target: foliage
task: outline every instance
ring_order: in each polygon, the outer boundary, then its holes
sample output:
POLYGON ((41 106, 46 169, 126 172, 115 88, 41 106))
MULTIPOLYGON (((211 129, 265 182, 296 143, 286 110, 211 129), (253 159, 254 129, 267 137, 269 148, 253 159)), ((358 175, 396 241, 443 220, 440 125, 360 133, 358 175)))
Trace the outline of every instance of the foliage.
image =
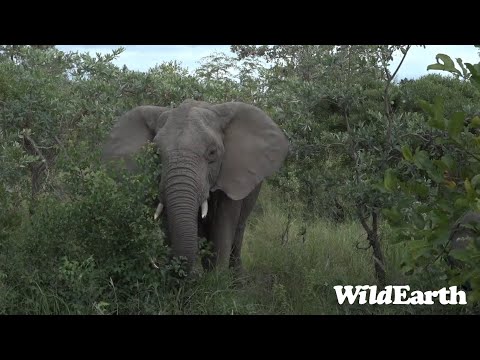
MULTIPOLYGON (((459 253, 467 267, 450 272, 443 268, 421 272, 422 266, 440 253, 441 232, 449 227, 465 208, 476 209, 477 164, 478 90, 475 86, 476 68, 463 63, 457 73, 444 55, 436 66, 456 76, 431 75, 398 83, 388 69, 395 55, 407 55, 409 46, 365 45, 318 45, 232 46, 235 55, 212 54, 192 73, 176 62, 161 63, 143 73, 116 66, 113 61, 124 52, 121 47, 109 54, 65 53, 51 46, 4 45, 0 47, 0 276, 0 313, 192 314, 327 313, 409 313, 465 310, 368 308, 337 306, 331 287, 333 283, 373 283, 371 257, 359 250, 375 231, 385 258, 386 278, 392 283, 406 281, 426 289, 446 284, 469 282, 475 289, 478 273, 470 269, 475 258, 459 253), (160 167, 154 148, 148 145, 138 160, 143 170, 138 174, 121 176, 98 163, 102 142, 117 116, 135 106, 145 104, 175 106, 187 98, 216 102, 239 100, 258 105, 274 118, 291 142, 291 153, 281 172, 269 179, 247 228, 245 245, 246 283, 241 284, 227 271, 185 280, 182 259, 170 259, 161 224, 153 221, 160 167), (417 241, 404 241, 406 236, 436 242, 425 251, 417 241), (398 220, 390 230, 381 220, 381 207, 388 218, 398 220), (414 271, 409 278, 399 272, 401 262, 406 270, 414 271), (449 183, 439 179, 448 169, 449 183), (389 243, 394 237, 399 245, 389 243)), ((208 251, 199 244, 201 254, 208 251)))
POLYGON ((400 82, 398 95, 395 100, 396 106, 399 112, 418 112, 422 114, 423 110, 418 100, 421 99, 430 103, 434 102, 436 97, 442 98, 444 102, 444 110, 445 116, 450 117, 455 111, 462 111, 471 112, 478 108, 477 100, 479 96, 479 90, 470 82, 451 77, 446 77, 439 74, 429 74, 414 80, 405 79, 400 82))
MULTIPOLYGON (((47 310, 52 311, 81 313, 94 302, 111 303, 121 303, 133 291, 154 286, 156 291, 176 284, 178 276, 185 276, 182 259, 169 260, 169 250, 164 241, 162 228, 153 219, 151 208, 156 194, 156 178, 151 176, 158 167, 153 148, 149 148, 138 161, 144 167, 142 172, 115 180, 103 168, 74 168, 59 175, 66 186, 61 198, 53 194, 43 194, 32 214, 26 214, 23 223, 12 235, 9 243, 4 243, 12 257, 6 256, 2 264, 2 272, 6 275, 5 284, 13 288, 21 286, 22 291, 18 291, 18 300, 42 295, 36 291, 54 291, 49 295, 61 300, 65 308, 47 310), (152 261, 162 265, 162 272, 158 272, 152 265, 152 261)), ((33 304, 23 304, 23 312, 37 312, 33 304)), ((117 309, 117 312, 128 312, 128 309, 117 309)))
MULTIPOLYGON (((480 298, 480 244, 479 240, 471 241, 465 249, 451 250, 452 239, 450 235, 455 223, 468 211, 480 212, 478 182, 480 170, 480 146, 478 129, 480 122, 477 111, 467 112, 465 107, 457 106, 456 111, 447 114, 445 100, 437 96, 433 103, 420 99, 419 104, 427 113, 427 123, 434 136, 415 147, 404 143, 402 147, 403 160, 399 162, 397 167, 388 169, 385 174, 384 187, 396 203, 393 207, 384 211, 395 230, 395 240, 405 245, 407 250, 403 265, 404 271, 408 273, 427 271, 447 281, 449 285, 464 286, 470 289, 469 302, 478 302, 480 298), (449 266, 448 258, 461 261, 461 266, 449 266)), ((460 75, 466 83, 452 82, 458 87, 468 88, 468 82, 473 87, 480 88, 480 78, 477 76, 479 65, 463 64, 460 58, 456 60, 463 72, 455 68, 453 61, 447 55, 439 54, 436 60, 442 60, 443 64, 438 63, 429 66, 430 69, 440 69, 460 75)), ((476 103, 480 99, 476 91, 476 103)))

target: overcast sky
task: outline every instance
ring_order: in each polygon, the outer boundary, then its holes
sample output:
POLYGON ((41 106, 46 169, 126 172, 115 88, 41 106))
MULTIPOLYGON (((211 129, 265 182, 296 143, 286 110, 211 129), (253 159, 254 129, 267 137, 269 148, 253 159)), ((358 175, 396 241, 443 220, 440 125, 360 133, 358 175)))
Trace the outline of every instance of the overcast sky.
MULTIPOLYGON (((126 65, 130 69, 134 70, 145 71, 154 66, 163 62, 171 61, 175 60, 185 67, 191 70, 195 69, 199 64, 200 59, 215 52, 223 52, 230 53, 229 45, 121 45, 127 49, 114 62, 120 66, 126 65)), ((453 59, 459 57, 465 62, 479 63, 480 59, 478 55, 478 49, 471 45, 427 45, 425 49, 417 46, 413 47, 408 54, 397 76, 398 79, 409 78, 414 78, 437 71, 427 71, 426 69, 429 64, 435 63, 435 55, 439 53, 444 53, 448 55, 453 59)), ((119 45, 56 45, 61 51, 70 51, 91 52, 93 56, 97 52, 103 53, 108 53, 121 46, 119 45)), ((399 60, 397 57, 391 66, 396 66, 399 60)))

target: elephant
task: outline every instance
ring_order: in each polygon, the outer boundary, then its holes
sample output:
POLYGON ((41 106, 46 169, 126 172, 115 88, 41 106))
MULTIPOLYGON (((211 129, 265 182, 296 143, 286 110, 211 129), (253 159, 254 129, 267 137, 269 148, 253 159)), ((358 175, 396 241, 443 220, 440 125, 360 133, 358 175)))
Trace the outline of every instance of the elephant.
POLYGON ((166 107, 151 105, 140 105, 119 116, 103 146, 102 159, 107 162, 122 159, 128 170, 134 170, 135 164, 132 157, 148 142, 154 143, 162 165, 159 187, 159 203, 153 217, 165 216, 167 237, 173 256, 186 258, 188 273, 192 270, 197 258, 199 238, 204 237, 213 247, 212 255, 201 260, 204 270, 222 267, 233 268, 243 271, 241 251, 246 222, 257 200, 263 181, 281 168, 289 152, 289 143, 283 131, 264 111, 253 105, 237 101, 215 104, 188 99, 176 107, 166 107))
MULTIPOLYGON (((456 221, 452 227, 449 237, 449 250, 461 250, 466 249, 468 245, 472 242, 477 235, 476 231, 465 225, 475 226, 479 227, 480 223, 480 213, 471 211, 467 211, 456 221)), ((454 267, 462 267, 462 262, 450 256, 447 256, 447 262, 449 266, 454 267)))

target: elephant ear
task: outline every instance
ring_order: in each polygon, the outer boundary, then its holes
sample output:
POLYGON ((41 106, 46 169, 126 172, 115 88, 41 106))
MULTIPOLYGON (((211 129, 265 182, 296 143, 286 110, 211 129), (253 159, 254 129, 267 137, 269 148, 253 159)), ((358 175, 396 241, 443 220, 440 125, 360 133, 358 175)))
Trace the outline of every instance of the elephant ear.
POLYGON ((120 116, 112 129, 106 142, 103 148, 102 157, 102 161, 120 160, 124 160, 128 170, 135 170, 135 165, 133 157, 148 141, 152 141, 159 129, 165 124, 167 117, 169 108, 156 106, 138 106, 120 116))
POLYGON ((282 131, 266 113, 254 106, 239 102, 231 102, 213 106, 213 110, 219 115, 224 135, 223 139, 225 150, 224 156, 220 172, 213 190, 221 189, 233 200, 243 199, 264 179, 278 170, 284 162, 289 150, 288 140, 282 131))

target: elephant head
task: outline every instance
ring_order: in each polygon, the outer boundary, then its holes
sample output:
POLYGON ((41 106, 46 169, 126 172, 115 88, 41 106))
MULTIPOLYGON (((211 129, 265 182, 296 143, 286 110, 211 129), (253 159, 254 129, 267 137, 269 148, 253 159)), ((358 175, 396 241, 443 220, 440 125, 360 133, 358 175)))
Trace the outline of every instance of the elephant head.
MULTIPOLYGON (((472 227, 478 227, 480 224, 480 213, 472 211, 467 211, 455 222, 451 230, 449 238, 449 250, 463 250, 467 248, 473 241, 474 244, 477 233, 472 227)), ((451 256, 447 256, 447 263, 452 267, 462 267, 462 262, 456 259, 451 256)))
POLYGON ((190 268, 195 261, 195 255, 198 248, 197 225, 199 210, 204 218, 208 210, 208 200, 210 192, 220 190, 233 200, 243 199, 264 179, 279 169, 288 153, 288 142, 282 131, 266 113, 254 106, 239 102, 232 102, 217 104, 188 100, 175 108, 152 106, 138 106, 120 117, 111 132, 103 152, 104 160, 123 158, 130 169, 134 167, 132 155, 141 149, 147 142, 152 141, 158 149, 162 164, 162 174, 159 186, 159 205, 154 217, 157 217, 162 210, 166 211, 168 236, 174 255, 187 257, 190 268))

